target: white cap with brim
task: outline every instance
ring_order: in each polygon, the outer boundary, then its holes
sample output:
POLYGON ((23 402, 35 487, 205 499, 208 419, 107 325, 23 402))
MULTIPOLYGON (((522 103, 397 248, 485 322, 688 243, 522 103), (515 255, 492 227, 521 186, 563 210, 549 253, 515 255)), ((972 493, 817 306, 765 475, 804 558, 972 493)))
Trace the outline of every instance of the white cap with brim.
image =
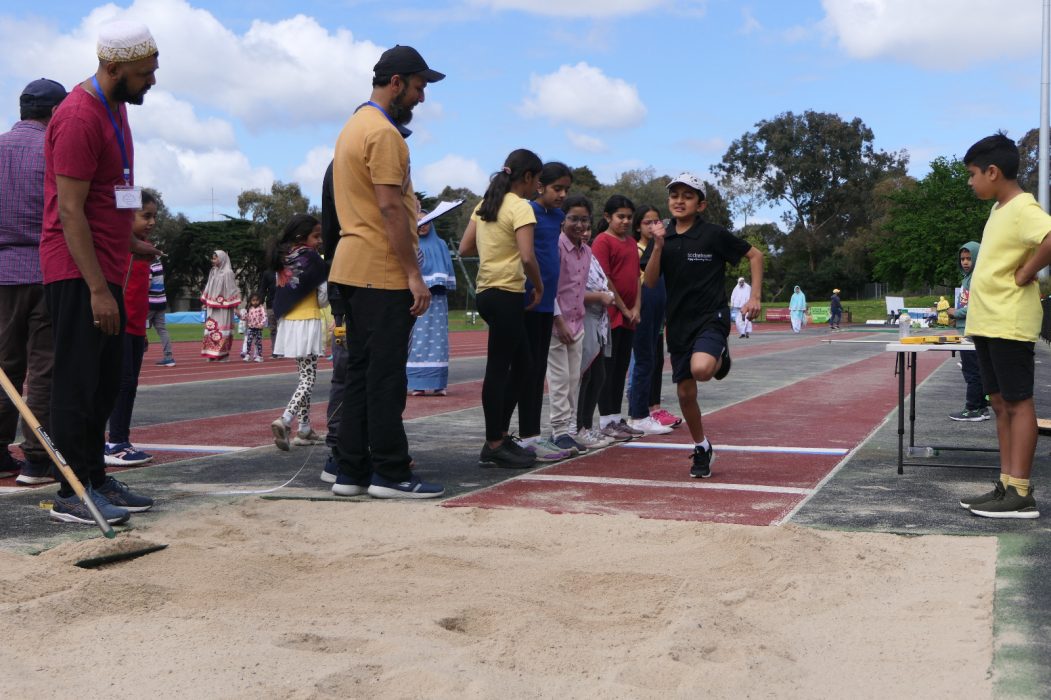
POLYGON ((158 48, 149 30, 145 25, 138 22, 120 20, 108 23, 100 27, 97 45, 97 55, 100 60, 108 62, 131 62, 143 59, 158 54, 158 48))
POLYGON ((690 172, 683 172, 666 185, 669 190, 676 184, 683 184, 699 192, 703 198, 707 195, 704 184, 702 180, 690 172))

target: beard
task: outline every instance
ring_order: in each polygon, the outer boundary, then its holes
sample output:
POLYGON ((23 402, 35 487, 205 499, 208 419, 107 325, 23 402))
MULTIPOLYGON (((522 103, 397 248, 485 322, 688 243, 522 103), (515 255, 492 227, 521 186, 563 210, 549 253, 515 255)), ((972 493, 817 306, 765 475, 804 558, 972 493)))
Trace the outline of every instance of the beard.
POLYGON ((401 102, 408 89, 406 86, 399 94, 395 96, 390 105, 388 112, 391 119, 398 125, 408 125, 411 121, 413 116, 412 111, 415 105, 407 105, 401 102))
POLYGON ((113 97, 115 101, 137 105, 143 104, 145 94, 149 89, 148 85, 136 94, 132 94, 128 87, 127 76, 124 76, 119 79, 114 88, 113 97))

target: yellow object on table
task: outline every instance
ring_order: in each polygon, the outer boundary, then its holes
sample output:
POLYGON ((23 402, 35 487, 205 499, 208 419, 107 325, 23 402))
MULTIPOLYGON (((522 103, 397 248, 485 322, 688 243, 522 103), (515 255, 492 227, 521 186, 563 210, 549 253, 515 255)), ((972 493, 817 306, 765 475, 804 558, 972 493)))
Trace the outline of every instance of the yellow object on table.
POLYGON ((936 306, 937 314, 937 322, 939 325, 946 326, 950 325, 949 317, 947 312, 950 307, 949 303, 944 296, 940 296, 939 300, 936 306))
POLYGON ((903 338, 899 341, 903 344, 958 344, 962 342, 962 336, 956 335, 927 335, 925 336, 911 336, 903 338))

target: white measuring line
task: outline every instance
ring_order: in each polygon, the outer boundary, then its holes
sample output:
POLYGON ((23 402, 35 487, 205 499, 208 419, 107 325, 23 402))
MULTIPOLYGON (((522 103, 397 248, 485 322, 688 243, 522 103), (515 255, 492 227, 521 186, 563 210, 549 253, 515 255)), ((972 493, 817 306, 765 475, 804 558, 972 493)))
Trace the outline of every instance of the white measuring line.
MULTIPOLYGON (((749 452, 795 454, 808 454, 842 456, 850 451, 842 448, 818 448, 775 446, 753 446, 725 445, 720 443, 714 447, 719 452, 749 452)), ((620 443, 621 447, 635 448, 693 450, 695 446, 691 443, 671 443, 633 442, 620 443)))
POLYGON ((136 447, 142 449, 173 452, 206 453, 229 453, 248 450, 253 448, 248 447, 232 446, 219 446, 176 444, 148 444, 136 443, 136 447))
POLYGON ((563 475, 553 475, 534 473, 518 477, 513 481, 529 481, 574 483, 604 485, 633 486, 679 489, 701 489, 739 491, 801 495, 809 495, 813 493, 811 489, 792 487, 766 486, 746 484, 737 484, 702 482, 676 482, 655 480, 563 475))

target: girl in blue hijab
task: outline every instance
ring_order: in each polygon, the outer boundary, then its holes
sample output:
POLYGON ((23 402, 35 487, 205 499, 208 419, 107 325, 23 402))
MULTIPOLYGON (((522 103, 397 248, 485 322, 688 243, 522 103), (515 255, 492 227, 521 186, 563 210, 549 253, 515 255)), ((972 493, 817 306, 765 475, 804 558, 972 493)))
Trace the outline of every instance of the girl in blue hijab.
POLYGON ((448 317, 448 292, 455 289, 456 279, 449 248, 445 241, 436 233, 432 224, 428 223, 418 229, 420 254, 422 255, 421 273, 432 294, 431 304, 426 312, 418 318, 413 328, 407 365, 408 392, 414 396, 434 395, 445 396, 447 391, 449 358, 448 317))
POLYGON ((792 328, 795 333, 799 333, 804 326, 805 328, 807 305, 806 298, 800 287, 796 285, 789 305, 792 328))

